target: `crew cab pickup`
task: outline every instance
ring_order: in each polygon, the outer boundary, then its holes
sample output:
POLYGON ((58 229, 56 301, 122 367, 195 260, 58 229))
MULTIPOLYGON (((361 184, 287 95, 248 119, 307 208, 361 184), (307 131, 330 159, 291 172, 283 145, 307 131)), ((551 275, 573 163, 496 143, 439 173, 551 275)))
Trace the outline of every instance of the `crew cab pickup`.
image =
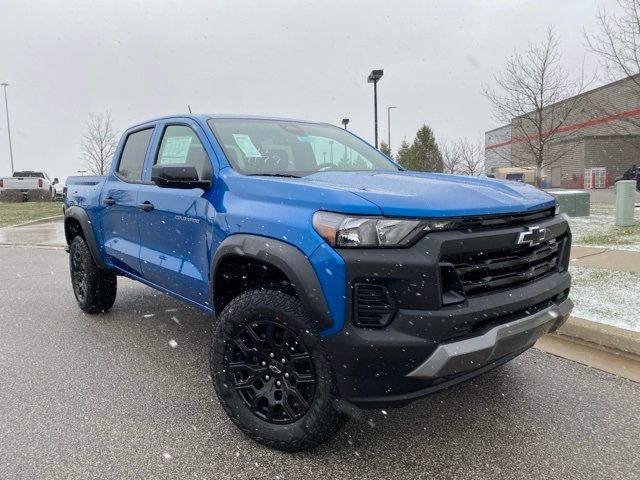
POLYGON ((55 193, 54 184, 46 173, 39 171, 15 171, 11 177, 4 177, 0 178, 0 192, 5 191, 16 191, 21 192, 25 200, 29 200, 29 196, 33 197, 37 196, 40 199, 54 199, 55 193))
POLYGON ((565 215, 557 215, 555 198, 529 185, 500 180, 408 171, 350 132, 328 124, 274 118, 214 115, 167 116, 125 130, 107 177, 69 177, 65 201, 65 229, 73 291, 80 308, 88 313, 105 312, 115 303, 118 276, 129 277, 209 312, 215 320, 210 340, 210 370, 217 397, 232 421, 246 434, 272 447, 292 451, 312 448, 334 435, 354 409, 399 406, 481 374, 509 361, 533 345, 539 337, 558 328, 571 313, 569 259, 571 235, 565 215))

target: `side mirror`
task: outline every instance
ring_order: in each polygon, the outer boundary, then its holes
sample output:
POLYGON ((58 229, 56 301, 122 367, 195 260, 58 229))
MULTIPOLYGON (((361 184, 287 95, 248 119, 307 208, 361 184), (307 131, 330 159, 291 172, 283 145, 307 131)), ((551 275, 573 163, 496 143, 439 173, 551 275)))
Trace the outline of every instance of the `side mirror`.
POLYGON ((171 164, 160 164, 152 166, 152 181, 158 186, 164 188, 177 188, 186 189, 197 188, 206 189, 211 186, 211 179, 199 179, 198 173, 195 167, 191 165, 171 164))
POLYGON ((59 183, 59 179, 57 177, 53 179, 53 183, 51 184, 55 185, 59 183))

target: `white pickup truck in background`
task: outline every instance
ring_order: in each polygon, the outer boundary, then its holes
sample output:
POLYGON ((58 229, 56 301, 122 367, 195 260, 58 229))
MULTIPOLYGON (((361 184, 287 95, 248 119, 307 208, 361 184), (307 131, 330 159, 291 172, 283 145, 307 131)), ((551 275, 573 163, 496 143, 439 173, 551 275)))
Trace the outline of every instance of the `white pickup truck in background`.
POLYGON ((21 192, 24 201, 40 201, 47 200, 52 201, 55 197, 55 184, 58 183, 56 178, 52 182, 46 173, 38 171, 15 171, 11 177, 4 177, 0 178, 0 198, 10 192, 21 192))

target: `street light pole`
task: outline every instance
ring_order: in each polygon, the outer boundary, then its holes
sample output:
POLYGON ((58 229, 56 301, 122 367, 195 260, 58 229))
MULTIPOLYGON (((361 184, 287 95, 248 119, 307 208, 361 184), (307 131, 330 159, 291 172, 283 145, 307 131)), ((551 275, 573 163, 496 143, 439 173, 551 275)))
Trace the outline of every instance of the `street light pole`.
POLYGON ((7 124, 8 137, 8 141, 10 153, 11 169, 11 173, 14 174, 14 165, 12 147, 10 127, 9 113, 7 95, 7 89, 8 83, 2 83, 0 84, 4 89, 5 105, 7 124))
POLYGON ((343 126, 345 130, 347 130, 347 126, 349 123, 349 118, 343 118, 341 123, 342 123, 343 126))
POLYGON ((378 132, 377 109, 377 83, 383 75, 383 70, 379 69, 380 70, 372 70, 367 79, 368 83, 373 83, 374 89, 374 115, 375 137, 375 148, 378 149, 378 132))
POLYGON ((390 122, 390 110, 393 109, 398 108, 395 106, 388 106, 388 140, 387 144, 390 152, 391 150, 391 144, 390 139, 391 135, 390 122))

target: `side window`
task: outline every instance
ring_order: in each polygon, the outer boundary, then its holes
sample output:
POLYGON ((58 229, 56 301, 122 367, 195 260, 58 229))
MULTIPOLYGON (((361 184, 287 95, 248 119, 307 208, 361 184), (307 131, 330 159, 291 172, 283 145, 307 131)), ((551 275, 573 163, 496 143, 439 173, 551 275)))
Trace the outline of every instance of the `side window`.
POLYGON ((153 131, 153 127, 130 134, 127 138, 118 167, 117 172, 119 176, 131 181, 140 181, 146 154, 153 131))
POLYGON ((211 162, 200 140, 197 135, 191 128, 181 125, 171 125, 166 127, 156 159, 155 164, 168 164, 191 165, 195 167, 198 173, 199 179, 210 178, 211 172, 211 162))

